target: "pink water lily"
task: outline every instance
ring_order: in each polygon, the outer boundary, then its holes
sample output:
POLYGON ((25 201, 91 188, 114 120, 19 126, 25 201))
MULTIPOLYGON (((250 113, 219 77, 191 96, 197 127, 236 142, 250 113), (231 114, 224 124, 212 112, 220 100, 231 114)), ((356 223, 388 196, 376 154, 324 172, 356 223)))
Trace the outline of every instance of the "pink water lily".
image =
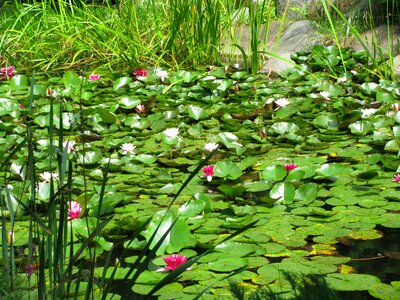
POLYGON ((205 176, 207 177, 207 181, 209 181, 210 182, 215 174, 214 173, 214 165, 208 165, 204 167, 203 166, 202 171, 205 173, 201 176, 205 176))
POLYGON ((298 166, 297 165, 292 163, 293 164, 285 164, 284 166, 285 170, 289 172, 290 171, 296 169, 298 166))
POLYGON ((9 79, 13 77, 16 73, 15 68, 14 66, 8 66, 10 67, 0 68, 0 74, 3 79, 9 79))
POLYGON ((168 255, 167 257, 163 257, 163 259, 167 265, 166 264, 165 269, 166 271, 170 271, 174 270, 187 261, 187 257, 184 256, 179 254, 174 254, 172 255, 168 255))
POLYGON ((400 111, 400 103, 393 103, 392 105, 392 109, 397 112, 400 111))
POLYGON ((392 181, 395 182, 399 183, 400 181, 400 174, 395 174, 393 177, 392 181))
POLYGON ((139 104, 135 107, 135 111, 139 114, 145 113, 146 112, 146 108, 143 104, 139 104))
POLYGON ((145 69, 138 69, 134 71, 133 74, 134 75, 137 77, 145 77, 149 75, 149 72, 145 69))
POLYGON ((101 77, 101 75, 97 74, 92 74, 89 76, 89 80, 94 81, 99 80, 101 77))
POLYGON ((68 220, 71 220, 79 218, 79 216, 82 210, 81 206, 78 202, 74 201, 72 201, 69 203, 68 216, 68 220))

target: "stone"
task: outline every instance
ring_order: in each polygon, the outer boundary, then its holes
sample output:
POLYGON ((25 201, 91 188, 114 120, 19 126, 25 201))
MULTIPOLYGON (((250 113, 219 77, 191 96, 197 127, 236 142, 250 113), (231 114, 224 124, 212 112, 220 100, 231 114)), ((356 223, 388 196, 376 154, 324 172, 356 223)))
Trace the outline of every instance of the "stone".
POLYGON ((398 79, 400 79, 400 55, 398 55, 393 58, 393 66, 395 74, 398 79))
POLYGON ((373 29, 360 34, 360 38, 364 43, 366 50, 359 40, 354 38, 352 42, 350 42, 350 46, 353 50, 358 51, 367 50, 373 58, 379 58, 384 57, 384 58, 396 56, 399 52, 399 42, 398 38, 400 35, 400 25, 390 25, 390 28, 386 25, 381 25, 373 29))
POLYGON ((277 14, 280 19, 285 13, 285 19, 292 20, 302 20, 306 18, 307 18, 310 7, 312 0, 276 0, 277 14))
MULTIPOLYGON (((279 41, 277 49, 273 56, 270 56, 268 60, 265 61, 261 72, 272 74, 276 75, 286 69, 294 66, 294 62, 290 59, 290 55, 299 51, 310 51, 316 45, 322 43, 322 36, 317 31, 312 21, 305 20, 292 23, 283 34, 279 41)), ((269 49, 271 53, 275 49, 269 49)))

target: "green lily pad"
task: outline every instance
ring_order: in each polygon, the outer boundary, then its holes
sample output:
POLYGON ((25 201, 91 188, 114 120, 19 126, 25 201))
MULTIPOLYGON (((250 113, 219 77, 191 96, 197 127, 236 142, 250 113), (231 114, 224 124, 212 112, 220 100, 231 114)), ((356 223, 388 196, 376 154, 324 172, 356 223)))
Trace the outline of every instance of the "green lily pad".
POLYGON ((285 169, 282 165, 276 165, 274 166, 269 166, 262 171, 261 175, 263 180, 276 181, 281 180, 287 175, 287 171, 285 169))
POLYGON ((223 258, 219 260, 212 262, 208 263, 208 268, 213 271, 222 272, 230 272, 244 267, 248 264, 248 260, 245 258, 236 257, 233 257, 229 258, 223 258))
POLYGON ((234 180, 240 177, 243 173, 239 166, 236 163, 228 161, 219 161, 215 164, 214 171, 215 175, 219 177, 230 179, 234 180))
POLYGON ((332 289, 340 291, 360 291, 367 290, 376 285, 376 284, 380 284, 380 280, 376 277, 371 275, 363 274, 328 274, 326 280, 328 284, 332 289))
POLYGON ((208 113, 202 108, 197 106, 191 105, 188 108, 188 113, 190 118, 197 120, 200 120, 208 118, 208 113))
POLYGON ((286 182, 282 182, 275 184, 272 188, 270 192, 270 197, 277 200, 281 201, 285 204, 288 204, 293 202, 295 195, 295 188, 293 184, 286 182))
POLYGON ((141 103, 141 100, 137 99, 133 97, 128 96, 124 96, 122 97, 121 97, 118 103, 124 108, 131 109, 135 107, 141 103))

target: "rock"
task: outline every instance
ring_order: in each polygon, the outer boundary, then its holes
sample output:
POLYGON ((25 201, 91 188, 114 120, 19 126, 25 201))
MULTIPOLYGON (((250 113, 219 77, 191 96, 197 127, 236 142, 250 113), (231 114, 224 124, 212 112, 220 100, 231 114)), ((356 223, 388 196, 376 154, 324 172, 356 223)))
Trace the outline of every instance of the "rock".
MULTIPOLYGON (((251 49, 250 45, 251 39, 251 28, 247 25, 237 25, 232 28, 233 36, 226 36, 222 38, 221 59, 223 63, 237 63, 243 66, 244 64, 244 60, 243 55, 240 49, 241 47, 245 52, 248 58, 251 53, 251 49), (240 48, 236 46, 237 44, 240 48)), ((258 50, 262 51, 266 49, 272 49, 276 41, 279 34, 281 23, 278 21, 272 21, 267 29, 265 24, 261 24, 258 37, 259 42, 259 46, 258 50)))
POLYGON ((395 74, 398 79, 400 79, 400 55, 398 55, 393 58, 393 65, 395 74))
MULTIPOLYGON (((294 66, 294 62, 290 60, 290 55, 299 51, 309 51, 316 45, 322 43, 322 36, 317 31, 312 21, 299 21, 290 25, 288 29, 284 33, 279 41, 276 53, 276 57, 270 57, 264 64, 261 72, 277 74, 286 69, 294 66)), ((271 53, 275 49, 269 49, 271 53)))
POLYGON ((308 15, 309 10, 312 0, 276 0, 277 13, 278 17, 282 17, 285 14, 285 19, 292 20, 300 20, 305 19, 308 15))
POLYGON ((360 42, 360 41, 354 38, 350 45, 355 51, 368 50, 373 58, 379 58, 383 57, 386 58, 390 56, 395 56, 400 53, 398 50, 399 46, 399 42, 398 38, 400 34, 400 25, 390 25, 389 29, 386 25, 382 25, 373 29, 360 34, 360 38, 364 43, 366 47, 366 50, 360 42))

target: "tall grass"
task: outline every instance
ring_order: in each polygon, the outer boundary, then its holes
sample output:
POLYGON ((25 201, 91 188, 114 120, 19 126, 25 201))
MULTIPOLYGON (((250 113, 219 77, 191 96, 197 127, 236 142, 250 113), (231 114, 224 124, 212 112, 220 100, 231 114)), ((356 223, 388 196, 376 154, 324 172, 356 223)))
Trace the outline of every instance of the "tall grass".
POLYGON ((49 0, 22 5, 17 1, 7 3, 0 12, 0 17, 5 21, 0 24, 0 58, 2 64, 9 63, 47 72, 71 68, 87 69, 100 68, 112 70, 124 70, 143 65, 166 65, 170 67, 219 63, 219 53, 220 37, 227 20, 227 6, 231 7, 233 4, 220 0, 170 0, 166 2, 158 0, 151 0, 138 4, 133 1, 120 1, 116 6, 106 5, 88 4, 84 1, 74 1, 60 0, 55 4, 49 0))
POLYGON ((377 25, 374 18, 376 11, 374 6, 378 4, 371 0, 369 0, 369 11, 365 19, 361 21, 343 13, 331 0, 320 0, 329 25, 330 32, 333 38, 333 41, 339 49, 343 67, 346 71, 346 66, 344 62, 342 50, 340 50, 343 45, 343 41, 348 39, 349 36, 355 38, 360 44, 366 52, 370 62, 374 67, 372 71, 376 77, 387 79, 396 80, 393 61, 395 54, 395 46, 394 36, 392 31, 394 18, 390 18, 391 12, 395 13, 398 8, 395 0, 385 0, 386 16, 384 24, 386 25, 388 39, 387 44, 387 48, 383 46, 382 42, 374 30, 377 25), (362 35, 366 28, 372 31, 372 39, 367 42, 362 35), (343 31, 343 23, 345 26, 345 31, 343 31), (333 16, 332 12, 336 13, 333 16))

